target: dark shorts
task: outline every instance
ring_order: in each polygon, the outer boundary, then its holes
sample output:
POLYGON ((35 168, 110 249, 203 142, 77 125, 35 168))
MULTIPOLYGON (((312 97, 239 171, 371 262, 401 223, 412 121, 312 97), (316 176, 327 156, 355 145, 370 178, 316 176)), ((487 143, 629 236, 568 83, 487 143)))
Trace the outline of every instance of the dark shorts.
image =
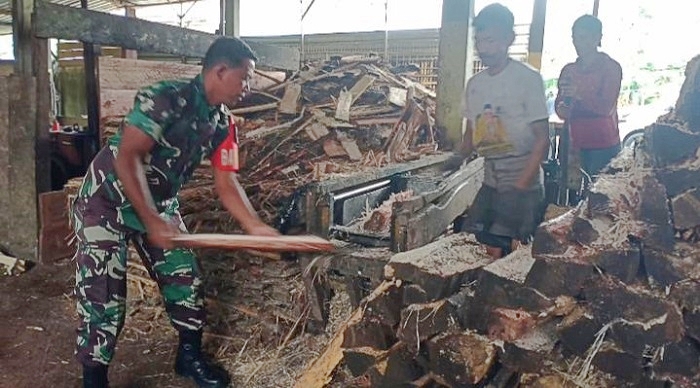
POLYGON ((455 231, 474 233, 478 241, 487 245, 504 249, 505 253, 510 252, 512 240, 517 240, 527 243, 531 240, 536 228, 542 220, 544 212, 544 203, 543 192, 541 188, 529 191, 512 190, 499 192, 495 188, 484 185, 479 191, 472 205, 464 216, 455 223, 455 231))

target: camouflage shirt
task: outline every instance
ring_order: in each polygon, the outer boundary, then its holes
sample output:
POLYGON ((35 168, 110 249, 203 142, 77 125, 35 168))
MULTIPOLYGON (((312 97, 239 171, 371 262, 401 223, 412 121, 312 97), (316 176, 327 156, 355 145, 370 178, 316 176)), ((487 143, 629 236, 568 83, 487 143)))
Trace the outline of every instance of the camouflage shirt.
POLYGON ((223 106, 212 106, 208 104, 204 92, 203 81, 201 74, 190 80, 162 81, 142 89, 137 93, 132 110, 127 114, 119 131, 108 140, 108 144, 95 157, 88 169, 78 196, 80 198, 99 199, 103 209, 116 208, 118 222, 131 228, 144 231, 144 227, 124 193, 122 185, 116 174, 113 165, 123 133, 123 125, 130 125, 141 130, 155 141, 155 146, 143 164, 149 189, 160 213, 176 210, 178 205, 176 197, 179 190, 205 158, 209 158, 228 135, 229 128, 227 112, 223 106))

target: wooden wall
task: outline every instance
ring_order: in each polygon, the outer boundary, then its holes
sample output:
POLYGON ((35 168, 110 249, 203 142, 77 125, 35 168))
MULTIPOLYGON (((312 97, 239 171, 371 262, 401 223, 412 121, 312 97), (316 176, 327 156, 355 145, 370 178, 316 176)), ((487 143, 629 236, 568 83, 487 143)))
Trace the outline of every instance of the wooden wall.
MULTIPOLYGON (((98 57, 98 84, 100 107, 100 137, 101 145, 116 130, 122 118, 126 115, 133 105, 135 94, 140 88, 162 80, 181 78, 192 78, 201 72, 201 66, 164 61, 153 61, 105 57, 98 57)), ((267 76, 280 81, 284 80, 285 72, 264 72, 266 77, 256 75, 251 83, 251 89, 261 89, 274 83, 267 76)))
POLYGON ((126 115, 133 105, 135 94, 140 88, 162 80, 177 78, 190 78, 196 76, 201 70, 200 66, 166 62, 146 61, 133 59, 98 57, 98 83, 100 115, 100 143, 104 144, 105 140, 115 132, 120 121, 126 115))

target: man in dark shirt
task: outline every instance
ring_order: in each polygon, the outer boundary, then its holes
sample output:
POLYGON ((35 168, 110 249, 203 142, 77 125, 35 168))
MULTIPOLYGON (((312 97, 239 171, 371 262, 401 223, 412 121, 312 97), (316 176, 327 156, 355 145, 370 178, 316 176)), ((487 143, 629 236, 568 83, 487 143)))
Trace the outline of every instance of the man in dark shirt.
POLYGON ((81 320, 78 332, 76 356, 83 366, 83 383, 85 387, 106 387, 108 366, 124 321, 125 309, 127 244, 132 241, 153 278, 158 282, 170 320, 179 333, 179 343, 175 367, 177 374, 192 378, 200 387, 221 387, 229 385, 229 377, 224 371, 207 362, 200 351, 203 326, 205 322, 201 270, 193 251, 175 247, 171 238, 187 232, 178 210, 177 192, 205 158, 211 160, 216 191, 225 207, 248 234, 271 236, 279 233, 259 219, 237 180, 237 143, 235 126, 230 120, 227 109, 239 102, 248 90, 257 57, 245 43, 235 38, 220 38, 211 45, 204 58, 202 73, 191 80, 163 81, 140 90, 119 131, 97 155, 90 165, 72 209, 73 225, 77 237, 76 270, 77 309, 81 320))

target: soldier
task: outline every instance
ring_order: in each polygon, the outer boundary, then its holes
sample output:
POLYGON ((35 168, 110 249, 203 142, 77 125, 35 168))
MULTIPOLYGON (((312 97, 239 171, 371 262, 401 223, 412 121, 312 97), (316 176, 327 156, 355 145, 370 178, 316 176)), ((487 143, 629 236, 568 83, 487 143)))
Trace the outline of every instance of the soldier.
POLYGON ((106 387, 108 366, 113 356, 116 342, 124 322, 125 308, 127 244, 133 242, 152 278, 158 282, 170 320, 179 333, 175 373, 192 378, 199 387, 221 387, 229 385, 229 377, 226 372, 205 360, 200 350, 205 316, 200 265, 192 251, 175 247, 171 239, 186 230, 178 210, 177 193, 205 157, 211 160, 216 191, 225 207, 249 235, 278 236, 277 230, 263 223, 257 216, 236 178, 237 165, 235 124, 230 123, 226 108, 237 104, 248 91, 257 58, 251 49, 239 39, 226 37, 216 40, 205 54, 202 73, 190 80, 166 81, 156 83, 138 92, 132 109, 125 118, 118 132, 96 156, 89 167, 72 210, 73 226, 77 237, 76 276, 77 309, 81 320, 78 330, 76 355, 83 368, 83 387, 106 387))

